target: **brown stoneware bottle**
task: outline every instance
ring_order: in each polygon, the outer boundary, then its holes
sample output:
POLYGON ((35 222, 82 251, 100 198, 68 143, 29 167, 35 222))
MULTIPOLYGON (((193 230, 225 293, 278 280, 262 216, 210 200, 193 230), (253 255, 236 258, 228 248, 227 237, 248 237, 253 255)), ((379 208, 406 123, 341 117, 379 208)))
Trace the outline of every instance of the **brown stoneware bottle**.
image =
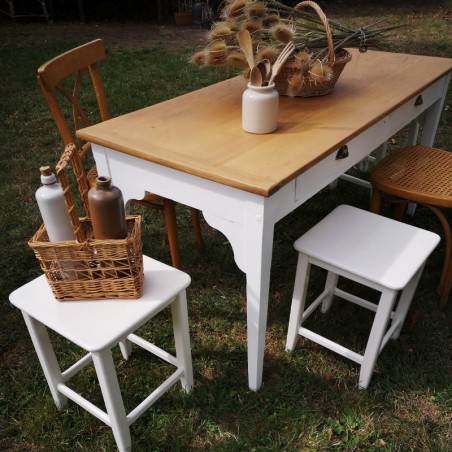
POLYGON ((123 239, 127 238, 127 229, 125 217, 125 212, 123 198, 121 191, 116 187, 112 185, 112 181, 110 177, 103 176, 99 176, 96 181, 96 185, 89 190, 88 195, 88 202, 94 237, 96 239, 123 239))

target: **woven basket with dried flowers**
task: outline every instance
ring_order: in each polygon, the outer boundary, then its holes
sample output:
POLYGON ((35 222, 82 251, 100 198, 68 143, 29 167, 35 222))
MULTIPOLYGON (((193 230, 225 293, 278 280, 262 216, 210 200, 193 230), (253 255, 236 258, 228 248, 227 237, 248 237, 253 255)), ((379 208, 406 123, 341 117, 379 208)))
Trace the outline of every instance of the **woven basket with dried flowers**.
POLYGON ((252 38, 256 64, 263 60, 269 60, 272 65, 287 42, 294 41, 295 49, 292 57, 284 66, 275 80, 276 88, 281 95, 307 97, 327 94, 332 91, 346 63, 351 60, 351 55, 344 47, 355 47, 364 52, 369 47, 379 48, 387 33, 398 26, 375 27, 383 21, 374 22, 368 26, 355 30, 327 19, 320 7, 314 1, 303 1, 292 8, 274 0, 261 1, 249 0, 226 0, 221 13, 221 21, 214 23, 210 32, 210 41, 207 47, 195 53, 191 61, 200 66, 207 65, 227 65, 236 67, 248 78, 250 69, 237 40, 237 31, 248 30, 252 38))

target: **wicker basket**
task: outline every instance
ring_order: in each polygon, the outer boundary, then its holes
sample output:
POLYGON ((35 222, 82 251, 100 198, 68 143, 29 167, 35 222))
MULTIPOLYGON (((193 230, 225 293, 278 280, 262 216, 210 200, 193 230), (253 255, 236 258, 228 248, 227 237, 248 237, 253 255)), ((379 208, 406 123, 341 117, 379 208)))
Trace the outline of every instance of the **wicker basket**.
POLYGON ((116 240, 93 240, 91 221, 87 218, 78 218, 68 181, 67 166, 71 160, 86 212, 88 212, 87 203, 88 182, 75 146, 71 143, 66 149, 57 166, 57 175, 63 190, 74 231, 76 241, 49 242, 45 226, 41 226, 29 242, 29 246, 33 249, 55 297, 61 301, 71 300, 108 299, 116 298, 133 299, 139 298, 142 292, 143 274, 141 231, 141 216, 126 216, 128 238, 116 240))
MULTIPOLYGON (((298 97, 309 97, 325 95, 332 92, 339 77, 347 62, 351 60, 352 56, 346 49, 340 49, 335 52, 330 28, 328 20, 320 7, 315 2, 309 1, 303 1, 295 6, 294 9, 301 9, 307 7, 313 8, 319 16, 324 26, 328 43, 328 50, 322 54, 317 56, 316 60, 320 60, 324 64, 328 63, 333 71, 332 76, 327 80, 313 82, 308 74, 303 76, 301 89, 291 95, 298 97)), ((280 95, 289 95, 290 91, 289 86, 290 78, 301 71, 294 63, 286 63, 275 78, 275 86, 280 95)))

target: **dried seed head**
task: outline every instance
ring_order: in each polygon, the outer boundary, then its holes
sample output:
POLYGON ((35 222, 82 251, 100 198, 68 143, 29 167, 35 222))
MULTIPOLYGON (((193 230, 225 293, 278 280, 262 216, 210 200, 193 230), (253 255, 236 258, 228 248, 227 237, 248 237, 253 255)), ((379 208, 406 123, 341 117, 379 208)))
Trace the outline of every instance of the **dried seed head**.
POLYGON ((261 30, 262 28, 262 23, 258 20, 253 19, 249 19, 249 20, 244 21, 242 25, 243 29, 248 30, 250 33, 251 34, 255 33, 261 30))
POLYGON ((234 17, 238 16, 244 13, 245 12, 246 2, 245 0, 235 0, 229 5, 225 7, 225 12, 227 16, 234 17))
POLYGON ((207 55, 206 59, 206 63, 207 65, 216 66, 222 66, 226 64, 227 58, 227 52, 223 52, 219 51, 221 52, 209 52, 207 55))
POLYGON ((300 92, 303 87, 305 83, 305 82, 304 78, 302 74, 297 72, 288 78, 288 82, 287 95, 290 97, 294 97, 300 92))
POLYGON ((195 53, 191 58, 192 63, 193 63, 199 66, 202 66, 206 64, 206 56, 205 51, 199 51, 195 53))
POLYGON ((227 65, 228 65, 242 69, 244 69, 248 67, 248 63, 247 63, 246 59, 241 51, 236 51, 229 53, 227 57, 227 65))
POLYGON ((279 41, 283 43, 287 43, 293 41, 293 37, 294 38, 292 29, 288 26, 281 23, 279 23, 272 27, 272 33, 275 38, 279 41))
POLYGON ((279 23, 280 19, 279 15, 277 14, 271 14, 266 16, 261 20, 263 20, 263 24, 268 28, 274 26, 279 23))
POLYGON ((274 47, 260 47, 262 48, 258 49, 256 57, 258 61, 263 61, 261 60, 268 59, 272 65, 276 60, 278 56, 278 50, 274 47))
POLYGON ((303 66, 307 64, 311 59, 311 57, 307 51, 299 51, 295 56, 295 62, 296 66, 301 68, 303 66))
POLYGON ((247 14, 251 17, 256 17, 261 18, 265 16, 266 14, 266 8, 263 2, 251 2, 251 3, 247 3, 246 8, 247 14))
POLYGON ((223 40, 218 40, 209 44, 209 45, 207 48, 208 51, 211 52, 226 51, 227 49, 226 45, 223 40))
POLYGON ((331 66, 324 64, 323 67, 324 77, 326 81, 328 81, 332 79, 334 75, 334 72, 331 66))
POLYGON ((315 83, 321 83, 324 81, 332 80, 331 79, 333 76, 333 72, 332 68, 328 65, 318 62, 311 67, 309 71, 309 78, 315 83))
POLYGON ((223 22, 219 22, 213 26, 210 32, 210 40, 223 39, 228 39, 232 34, 233 33, 228 23, 223 22))

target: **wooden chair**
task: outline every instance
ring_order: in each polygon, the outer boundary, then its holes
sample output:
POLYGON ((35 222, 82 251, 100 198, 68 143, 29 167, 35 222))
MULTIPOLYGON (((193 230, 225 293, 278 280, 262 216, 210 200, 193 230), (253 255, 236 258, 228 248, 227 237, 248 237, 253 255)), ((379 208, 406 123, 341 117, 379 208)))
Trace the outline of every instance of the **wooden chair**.
MULTIPOLYGON (((77 143, 82 160, 91 149, 90 143, 83 142, 75 136, 75 132, 80 128, 89 126, 93 120, 87 113, 88 109, 82 107, 81 100, 84 76, 88 71, 92 83, 98 106, 99 117, 95 118, 95 122, 109 120, 110 116, 97 63, 105 59, 105 49, 102 39, 97 39, 66 52, 43 64, 38 70, 37 79, 65 146, 72 142, 77 143), (68 118, 61 107, 61 102, 57 96, 59 92, 70 104, 72 111, 72 119, 68 118)), ((175 202, 148 192, 143 200, 133 200, 133 202, 151 208, 164 211, 169 243, 173 266, 177 268, 181 268, 176 219, 175 202)), ((203 242, 201 233, 199 211, 191 208, 192 223, 198 248, 202 248, 203 242)), ((93 185, 97 176, 97 171, 95 165, 87 173, 89 183, 93 185)))
POLYGON ((443 267, 438 290, 440 297, 440 309, 445 308, 451 291, 452 281, 452 249, 451 228, 441 208, 452 208, 452 152, 419 145, 401 148, 390 153, 375 166, 370 178, 372 186, 372 194, 370 206, 370 211, 376 213, 380 211, 382 201, 396 203, 395 218, 401 221, 406 205, 410 202, 420 204, 430 209, 438 218, 443 228, 446 248, 443 267), (386 194, 393 198, 383 199, 386 194))

